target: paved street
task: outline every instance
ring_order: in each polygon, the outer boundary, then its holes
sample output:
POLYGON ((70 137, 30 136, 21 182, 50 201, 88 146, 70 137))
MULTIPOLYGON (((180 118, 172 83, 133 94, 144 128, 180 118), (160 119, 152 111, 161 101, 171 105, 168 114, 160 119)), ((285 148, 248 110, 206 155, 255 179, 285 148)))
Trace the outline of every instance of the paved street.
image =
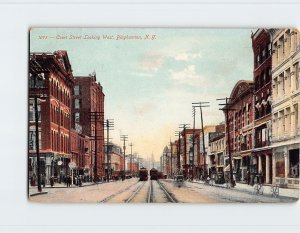
MULTIPOLYGON (((140 181, 137 177, 123 181, 119 181, 94 185, 90 184, 86 186, 81 187, 65 188, 61 187, 53 188, 47 188, 43 189, 47 194, 31 196, 29 200, 36 202, 50 202, 58 203, 71 202, 110 203, 170 203, 174 202, 183 203, 230 203, 234 202, 241 203, 280 203, 295 202, 299 194, 299 190, 282 190, 281 195, 277 198, 272 197, 269 187, 264 187, 264 194, 255 194, 253 186, 239 184, 233 189, 227 189, 223 187, 212 186, 197 182, 185 182, 180 186, 170 179, 155 181, 156 180, 140 181)), ((30 188, 30 194, 36 192, 36 188, 30 188)))

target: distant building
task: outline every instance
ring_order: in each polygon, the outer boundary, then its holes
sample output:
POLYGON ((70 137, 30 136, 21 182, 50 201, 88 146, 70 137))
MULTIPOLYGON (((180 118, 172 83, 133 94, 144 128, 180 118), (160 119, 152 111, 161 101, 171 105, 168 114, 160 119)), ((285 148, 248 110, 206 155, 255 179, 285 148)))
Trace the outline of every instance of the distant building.
POLYGON ((225 164, 225 158, 226 150, 225 152, 226 147, 225 138, 225 129, 224 124, 221 125, 224 127, 219 127, 220 132, 217 132, 211 135, 209 139, 209 150, 208 154, 209 158, 209 168, 211 169, 211 173, 215 173, 217 172, 219 173, 224 172, 225 164))
MULTIPOLYGON (((115 144, 111 144, 109 147, 109 153, 111 164, 110 168, 111 168, 110 174, 113 176, 119 177, 123 174, 124 168, 124 158, 121 147, 115 144)), ((105 158, 105 167, 107 170, 108 166, 109 168, 106 156, 105 158)))

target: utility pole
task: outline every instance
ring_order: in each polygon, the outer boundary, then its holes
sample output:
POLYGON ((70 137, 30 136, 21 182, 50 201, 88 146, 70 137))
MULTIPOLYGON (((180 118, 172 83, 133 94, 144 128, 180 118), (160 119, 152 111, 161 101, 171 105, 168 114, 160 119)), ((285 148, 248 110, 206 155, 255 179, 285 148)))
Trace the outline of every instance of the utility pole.
POLYGON ((207 178, 207 174, 206 159, 206 155, 205 142, 204 127, 203 116, 202 112, 202 108, 207 107, 211 107, 207 104, 209 104, 209 102, 198 102, 196 103, 192 103, 195 107, 199 107, 200 109, 201 122, 202 134, 203 153, 204 159, 204 176, 205 180, 207 178))
POLYGON ((111 160, 110 147, 110 143, 109 132, 111 130, 113 130, 114 124, 114 119, 106 119, 105 124, 104 122, 104 126, 106 129, 107 136, 106 139, 106 148, 107 168, 107 172, 106 176, 107 176, 108 183, 112 175, 111 172, 111 160))
POLYGON ((181 144, 181 131, 175 131, 175 136, 178 136, 178 140, 177 153, 177 165, 176 163, 177 169, 177 174, 180 174, 181 167, 180 160, 181 144))
POLYGON ((97 156, 98 150, 98 140, 102 140, 104 138, 100 135, 99 137, 98 134, 98 122, 100 122, 102 126, 104 122, 104 112, 100 112, 97 111, 93 112, 89 112, 89 119, 92 125, 93 123, 94 125, 94 134, 93 134, 91 129, 91 134, 90 136, 92 141, 94 141, 94 163, 94 183, 97 183, 98 179, 98 160, 97 156))
POLYGON ((226 122, 227 140, 227 145, 229 158, 230 172, 230 179, 231 187, 234 187, 233 179, 233 175, 232 158, 231 152, 230 135, 230 128, 229 115, 229 111, 236 110, 229 107, 231 106, 230 102, 229 102, 231 98, 225 97, 227 98, 216 99, 219 101, 224 101, 225 99, 225 104, 218 104, 225 107, 218 109, 224 112, 225 110, 226 118, 226 122))
POLYGON ((129 145, 131 148, 130 161, 130 167, 129 168, 131 176, 132 174, 132 149, 133 145, 131 142, 129 145))
POLYGON ((193 122, 193 129, 192 144, 192 151, 193 149, 192 154, 192 182, 194 179, 194 170, 195 152, 194 154, 195 150, 195 113, 196 111, 195 106, 192 106, 192 110, 193 122))
POLYGON ((183 130, 183 132, 184 136, 183 134, 184 146, 184 161, 185 165, 184 170, 184 178, 187 179, 188 171, 187 163, 186 148, 186 129, 190 127, 188 126, 191 124, 181 124, 180 123, 179 128, 182 128, 183 130))
MULTIPOLYGON (((45 80, 45 74, 46 70, 44 70, 36 60, 36 58, 34 54, 29 54, 30 59, 29 64, 29 98, 33 98, 34 102, 34 106, 35 126, 35 147, 31 148, 36 150, 37 166, 37 180, 38 192, 42 192, 41 179, 41 163, 40 154, 39 133, 39 119, 41 112, 39 114, 38 105, 38 101, 42 102, 49 96, 44 92, 45 88, 44 84, 45 80)), ((32 145, 33 143, 33 138, 32 140, 32 145)))
POLYGON ((128 135, 122 135, 120 136, 122 141, 123 141, 123 152, 124 162, 124 166, 123 170, 124 168, 123 180, 125 180, 126 176, 126 172, 125 165, 126 155, 125 150, 126 152, 126 147, 125 142, 128 141, 128 135))
POLYGON ((170 174, 172 178, 173 176, 173 172, 172 165, 173 167, 172 159, 173 155, 172 151, 172 147, 171 136, 170 138, 170 148, 171 158, 170 163, 171 161, 170 165, 171 163, 170 174))

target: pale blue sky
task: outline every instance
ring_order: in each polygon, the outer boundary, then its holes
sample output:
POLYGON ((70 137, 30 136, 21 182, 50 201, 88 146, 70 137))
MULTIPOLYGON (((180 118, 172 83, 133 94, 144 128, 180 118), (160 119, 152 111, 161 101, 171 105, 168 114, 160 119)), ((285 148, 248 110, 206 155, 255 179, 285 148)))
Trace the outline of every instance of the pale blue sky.
MULTIPOLYGON (((216 99, 229 96, 233 87, 238 80, 245 79, 253 79, 253 54, 251 44, 251 29, 162 29, 150 28, 146 29, 130 28, 108 28, 62 29, 49 28, 45 29, 32 29, 30 36, 30 52, 52 52, 58 50, 67 50, 72 67, 74 75, 87 75, 95 71, 105 93, 105 117, 115 119, 115 129, 112 133, 113 142, 120 144, 120 134, 128 134, 129 141, 134 144, 133 151, 144 157, 150 156, 152 152, 157 160, 165 145, 169 143, 170 137, 175 140, 174 132, 180 123, 192 123, 192 102, 205 101, 211 101, 211 107, 204 110, 204 119, 206 124, 216 124, 224 120, 223 112, 219 111, 216 99), (116 40, 117 35, 141 36, 143 40, 116 40), (89 39, 83 39, 85 35, 101 36, 101 40, 89 39), (58 39, 64 36, 70 37, 70 35, 81 36, 81 39, 58 39), (156 35, 156 39, 152 40, 144 39, 146 34, 156 35), (112 35, 114 39, 103 39, 102 35, 112 35), (47 35, 48 39, 39 39, 39 35, 47 35)), ((196 126, 200 127, 199 112, 197 112, 196 126)))

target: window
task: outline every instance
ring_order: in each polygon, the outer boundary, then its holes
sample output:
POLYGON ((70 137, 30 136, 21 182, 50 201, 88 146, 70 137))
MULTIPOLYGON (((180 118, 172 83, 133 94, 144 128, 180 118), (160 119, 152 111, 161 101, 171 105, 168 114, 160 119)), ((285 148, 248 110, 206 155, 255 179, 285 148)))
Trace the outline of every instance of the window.
POLYGON ((74 116, 75 119, 74 119, 75 123, 79 123, 80 121, 80 113, 76 112, 75 114, 75 118, 74 116))
POLYGON ((271 56, 271 52, 272 46, 270 42, 268 45, 268 56, 271 56))
POLYGON ((297 63, 294 65, 295 75, 295 79, 296 85, 295 86, 297 91, 299 88, 299 75, 300 71, 299 67, 299 63, 297 63))
POLYGON ((262 140, 260 141, 265 142, 266 142, 267 134, 266 136, 267 132, 266 128, 263 128, 262 131, 262 140))
POLYGON ((78 85, 77 84, 74 88, 74 95, 80 95, 80 86, 78 85))
MULTIPOLYGON (((36 150, 36 134, 35 127, 30 127, 29 132, 29 150, 36 150)), ((39 127, 39 148, 41 148, 41 130, 39 127)))
POLYGON ((264 60, 266 55, 266 54, 265 50, 262 50, 262 60, 264 60))
POLYGON ((80 107, 80 100, 79 99, 75 99, 74 101, 74 105, 75 109, 79 109, 80 107))
POLYGON ((268 67, 266 70, 265 75, 266 73, 266 84, 270 82, 271 80, 271 69, 268 67))
MULTIPOLYGON (((29 121, 31 122, 35 122, 35 108, 33 99, 30 99, 29 106, 29 121)), ((39 103, 38 106, 38 121, 41 121, 41 107, 39 103)))

